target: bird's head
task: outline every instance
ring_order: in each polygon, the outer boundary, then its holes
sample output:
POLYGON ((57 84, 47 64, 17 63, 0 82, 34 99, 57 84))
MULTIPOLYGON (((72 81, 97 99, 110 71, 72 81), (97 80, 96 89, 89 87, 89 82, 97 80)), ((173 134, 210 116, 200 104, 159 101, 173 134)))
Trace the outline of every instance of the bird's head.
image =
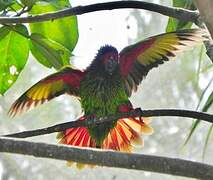
POLYGON ((118 53, 117 49, 109 45, 104 45, 106 46, 103 46, 99 49, 97 54, 91 65, 92 69, 100 71, 104 71, 106 74, 111 75, 112 75, 117 68, 119 63, 118 54, 118 53))

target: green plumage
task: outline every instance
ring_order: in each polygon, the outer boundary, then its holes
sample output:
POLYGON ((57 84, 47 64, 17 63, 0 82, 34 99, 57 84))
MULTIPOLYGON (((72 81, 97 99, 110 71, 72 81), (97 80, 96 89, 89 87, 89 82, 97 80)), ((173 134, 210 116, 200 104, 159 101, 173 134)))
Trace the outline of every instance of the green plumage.
MULTIPOLYGON (((95 115, 97 118, 109 115, 113 115, 118 111, 119 105, 124 104, 128 102, 128 98, 125 92, 124 85, 123 85, 119 71, 119 69, 115 70, 115 74, 109 75, 99 69, 99 72, 96 68, 96 72, 89 72, 86 77, 81 83, 80 89, 81 105, 84 110, 85 115, 95 115)), ((88 128, 91 137, 95 139, 97 146, 101 146, 100 145, 108 133, 109 133, 110 129, 114 127, 116 123, 117 118, 114 122, 110 123, 104 123, 100 125, 92 126, 88 128)))

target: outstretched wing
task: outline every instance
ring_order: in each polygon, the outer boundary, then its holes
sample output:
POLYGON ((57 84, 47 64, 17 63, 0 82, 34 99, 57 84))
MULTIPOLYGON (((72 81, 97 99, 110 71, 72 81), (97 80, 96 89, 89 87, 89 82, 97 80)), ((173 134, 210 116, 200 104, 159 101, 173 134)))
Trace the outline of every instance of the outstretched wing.
POLYGON ((29 109, 52 99, 65 93, 67 93, 71 95, 78 96, 78 90, 80 86, 80 83, 85 74, 85 73, 79 70, 75 70, 70 67, 65 67, 60 71, 51 75, 50 75, 43 79, 38 82, 29 89, 21 96, 14 102, 9 111, 9 115, 14 116, 18 113, 20 113, 29 109))
POLYGON ((166 33, 151 37, 142 41, 127 47, 123 49, 120 53, 120 71, 123 78, 125 82, 125 86, 127 95, 130 96, 133 90, 136 91, 138 86, 142 80, 152 68, 156 67, 160 64, 164 64, 164 61, 168 61, 170 57, 174 57, 178 53, 191 47, 197 43, 202 41, 206 39, 205 37, 206 33, 205 31, 198 29, 189 29, 185 30, 182 30, 174 32, 166 33))

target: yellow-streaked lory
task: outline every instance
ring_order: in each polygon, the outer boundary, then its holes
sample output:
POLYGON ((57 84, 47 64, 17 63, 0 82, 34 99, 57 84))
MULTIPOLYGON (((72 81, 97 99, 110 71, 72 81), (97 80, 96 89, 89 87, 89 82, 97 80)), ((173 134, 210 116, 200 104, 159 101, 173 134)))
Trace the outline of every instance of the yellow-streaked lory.
MULTIPOLYGON (((66 67, 55 73, 46 77, 38 82, 29 89, 19 98, 13 104, 9 112, 13 116, 22 111, 43 103, 63 94, 68 94, 77 97, 85 114, 80 118, 86 121, 88 116, 97 118, 122 112, 132 111, 133 107, 129 100, 132 92, 137 90, 137 87, 151 69, 169 60, 170 57, 174 57, 177 53, 188 48, 204 40, 205 32, 199 29, 188 29, 174 32, 166 33, 151 37, 132 45, 125 47, 119 54, 116 48, 109 45, 101 47, 91 64, 84 70, 78 70, 70 67, 66 67)), ((149 121, 144 118, 130 118, 116 119, 114 121, 91 126, 87 128, 86 127, 70 128, 62 132, 61 143, 77 146, 88 147, 96 147, 106 149, 111 149, 121 151, 130 151, 133 143, 143 144, 140 134, 143 133, 148 134, 152 132, 152 128, 148 125, 149 121)))

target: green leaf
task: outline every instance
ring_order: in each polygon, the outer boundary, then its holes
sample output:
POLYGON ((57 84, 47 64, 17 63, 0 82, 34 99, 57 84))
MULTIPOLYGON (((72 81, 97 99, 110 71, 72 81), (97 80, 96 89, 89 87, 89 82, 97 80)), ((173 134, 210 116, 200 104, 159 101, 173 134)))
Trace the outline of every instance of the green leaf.
MULTIPOLYGON (((191 137, 198 126, 200 124, 201 120, 197 119, 195 122, 194 121, 190 130, 189 134, 186 139, 184 143, 184 146, 188 143, 191 137)), ((211 85, 213 81, 213 77, 209 82, 205 89, 203 91, 200 97, 198 104, 196 108, 197 111, 207 91, 211 85)), ((203 112, 206 112, 211 105, 212 104, 212 100, 213 96, 212 98, 213 94, 212 96, 213 91, 208 98, 205 104, 202 109, 203 112)))
POLYGON ((205 156, 208 145, 212 132, 213 128, 213 125, 211 125, 206 136, 204 147, 202 155, 202 158, 204 161, 205 157, 205 156))
POLYGON ((31 53, 33 54, 33 55, 40 63, 49 68, 53 67, 57 69, 59 69, 64 66, 69 64, 69 59, 71 55, 70 51, 67 49, 62 45, 52 40, 46 38, 40 34, 32 33, 30 39, 31 39, 30 44, 31 53))
POLYGON ((16 0, 0 0, 0 11, 5 10, 8 6, 12 5, 15 1, 16 0))
POLYGON ((23 5, 24 3, 24 5, 29 7, 33 6, 36 2, 38 0, 20 0, 23 5))
POLYGON ((212 91, 204 105, 202 109, 203 112, 207 112, 209 108, 210 108, 213 103, 213 91, 212 91))
POLYGON ((197 111, 199 107, 204 97, 204 96, 206 93, 208 89, 211 85, 213 81, 213 76, 211 79, 201 94, 198 104, 196 108, 197 111))
MULTIPOLYGON (((76 16, 71 16, 73 17, 68 17, 50 21, 38 23, 34 23, 30 24, 30 28, 32 33, 37 33, 41 34, 47 38, 57 42, 61 44, 71 51, 74 49, 78 40, 78 33, 77 20, 76 16)), ((57 11, 65 8, 70 7, 69 1, 67 0, 61 0, 59 1, 38 2, 37 2, 29 13, 34 15, 44 13, 57 11)))
MULTIPOLYGON (((172 18, 170 17, 168 21, 167 27, 166 28, 166 32, 169 32, 181 29, 190 28, 191 28, 192 24, 193 23, 186 21, 188 22, 181 21, 174 18, 172 18)), ((173 0, 173 6, 175 7, 186 8, 184 9, 194 10, 196 9, 193 3, 193 0, 173 0)))
POLYGON ((10 32, 7 32, 5 36, 0 39, 0 52, 1 56, 0 61, 0 94, 4 94, 12 85, 16 80, 20 72, 21 72, 25 65, 27 61, 29 53, 29 48, 28 39, 13 30, 15 30, 24 33, 28 30, 27 29, 24 25, 16 25, 11 28, 9 27, 2 27, 1 30, 4 29, 8 29, 6 30, 10 32))
POLYGON ((17 11, 23 8, 23 5, 19 3, 16 1, 15 3, 11 5, 11 8, 16 11, 17 11))
POLYGON ((4 26, 0 28, 0 40, 4 38, 6 36, 7 36, 10 31, 7 27, 4 26))
POLYGON ((193 122, 192 126, 190 130, 189 134, 186 139, 183 145, 184 146, 188 143, 191 138, 191 137, 193 134, 195 130, 198 126, 201 121, 198 119, 194 122, 193 122))

